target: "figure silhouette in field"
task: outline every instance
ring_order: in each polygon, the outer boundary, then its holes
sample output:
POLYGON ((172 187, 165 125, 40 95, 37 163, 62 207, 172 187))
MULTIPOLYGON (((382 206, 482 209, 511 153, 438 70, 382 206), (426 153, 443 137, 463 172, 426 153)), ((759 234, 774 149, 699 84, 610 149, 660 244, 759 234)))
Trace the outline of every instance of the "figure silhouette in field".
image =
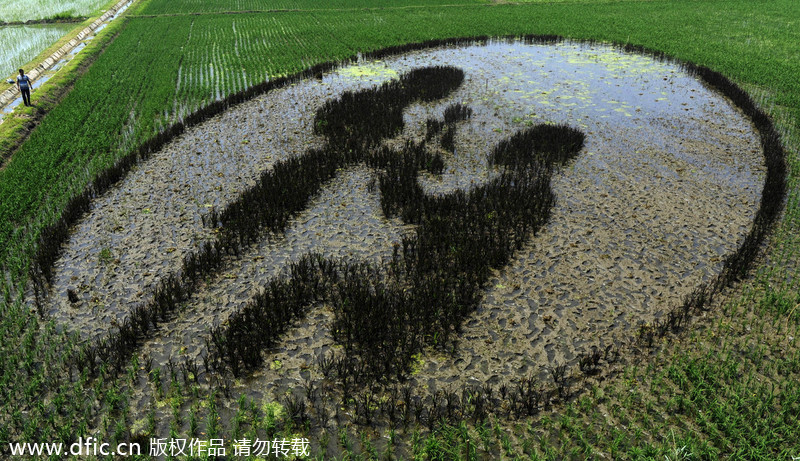
POLYGON ((415 101, 432 102, 444 99, 463 83, 464 72, 454 67, 429 67, 413 70, 377 88, 343 94, 340 98, 325 104, 316 114, 315 131, 328 139, 325 148, 312 150, 302 157, 281 162, 235 205, 213 219, 225 229, 244 229, 249 224, 254 230, 237 232, 238 239, 256 238, 260 226, 282 231, 290 214, 303 209, 314 194, 342 168, 362 162, 376 169, 383 211, 387 217, 398 216, 406 223, 416 225, 416 233, 396 246, 389 268, 376 268, 366 264, 330 260, 311 254, 292 265, 289 279, 274 281, 244 309, 231 317, 226 326, 212 330, 212 346, 218 365, 230 367, 234 374, 260 365, 263 350, 276 344, 276 334, 286 330, 289 321, 315 302, 329 302, 335 311, 333 333, 352 360, 348 361, 364 377, 403 377, 414 355, 427 345, 445 345, 457 333, 464 318, 476 308, 491 270, 507 264, 515 251, 546 222, 555 199, 549 183, 553 170, 575 156, 583 146, 584 134, 568 126, 544 125, 532 126, 500 142, 489 156, 489 163, 501 167, 498 176, 482 186, 443 195, 426 195, 416 178, 422 170, 441 175, 445 163, 435 140, 452 152, 453 138, 460 124, 471 116, 471 109, 455 103, 445 110, 444 120, 428 120, 425 140, 408 140, 403 150, 394 150, 381 143, 403 131, 403 110, 415 101), (282 205, 285 212, 268 211, 282 205))

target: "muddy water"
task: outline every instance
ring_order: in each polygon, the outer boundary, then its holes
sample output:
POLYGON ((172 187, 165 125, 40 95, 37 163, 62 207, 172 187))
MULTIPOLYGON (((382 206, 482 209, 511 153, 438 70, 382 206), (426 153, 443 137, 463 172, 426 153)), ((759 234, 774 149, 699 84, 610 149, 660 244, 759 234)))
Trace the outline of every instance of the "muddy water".
MULTIPOLYGON (((680 303, 685 294, 720 271, 723 256, 735 250, 747 231, 757 208, 764 170, 758 137, 748 120, 727 101, 674 65, 600 46, 495 44, 416 52, 382 61, 364 62, 257 98, 188 131, 142 165, 96 203, 95 209, 77 228, 58 264, 50 312, 60 323, 90 339, 104 335, 137 303, 145 299, 156 281, 179 268, 180 259, 210 235, 199 219, 210 207, 223 207, 279 159, 296 156, 324 141, 312 134, 314 110, 348 89, 370 88, 420 66, 449 65, 464 69, 466 82, 446 100, 412 106, 406 111, 404 132, 386 143, 395 147, 424 135, 426 118, 441 118, 445 107, 457 101, 474 109, 471 119, 460 124, 455 137, 455 153, 444 153, 446 168, 441 177, 424 174, 419 179, 428 193, 442 193, 487 182, 495 173, 485 158, 498 142, 527 126, 542 122, 566 123, 586 133, 586 145, 577 158, 552 178, 557 201, 551 219, 506 268, 501 268, 489 282, 480 308, 467 321, 454 354, 427 353, 411 380, 427 390, 454 384, 504 381, 523 374, 545 374, 554 364, 568 362, 588 347, 624 341, 635 326, 680 303), (65 295, 68 287, 78 291, 80 302, 71 305, 65 295)), ((206 331, 245 304, 268 278, 282 274, 287 263, 312 250, 339 257, 380 261, 410 228, 381 215, 377 191, 369 187, 376 174, 363 166, 342 171, 289 226, 284 236, 270 236, 237 259, 228 261, 223 271, 194 294, 174 321, 163 325, 142 351, 156 362, 204 355, 206 331)), ((310 375, 317 380, 316 355, 336 347, 329 332, 330 308, 318 305, 288 333, 281 344, 266 361, 274 364, 237 383, 237 391, 273 397, 310 375)), ((143 388, 133 405, 141 412, 150 398, 143 388)))

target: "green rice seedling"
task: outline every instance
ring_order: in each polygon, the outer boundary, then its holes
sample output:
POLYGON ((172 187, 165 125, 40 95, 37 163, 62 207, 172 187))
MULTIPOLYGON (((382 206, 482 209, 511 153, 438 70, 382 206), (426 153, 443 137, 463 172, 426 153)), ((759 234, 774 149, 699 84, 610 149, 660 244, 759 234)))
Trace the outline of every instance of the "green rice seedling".
POLYGON ((382 458, 388 460, 393 458, 393 454, 396 442, 396 431, 392 428, 388 431, 386 446, 382 454, 382 458))
POLYGON ((207 403, 207 411, 208 411, 206 423, 206 432, 209 438, 216 438, 220 433, 221 428, 220 425, 220 417, 217 410, 216 395, 217 390, 213 390, 208 396, 206 401, 207 403))
POLYGON ((360 431, 361 451, 362 454, 368 457, 368 459, 378 459, 379 456, 377 450, 373 446, 367 433, 363 431, 360 431))
MULTIPOLYGON (((296 1, 288 1, 284 0, 274 1, 267 4, 256 0, 248 0, 232 4, 228 2, 217 0, 206 2, 189 2, 173 3, 159 0, 146 4, 145 13, 157 15, 187 13, 219 13, 257 11, 283 11, 288 10, 315 11, 374 8, 377 4, 369 0, 362 0, 350 1, 340 0, 312 1, 308 0, 296 1)), ((382 9, 388 7, 403 10, 415 7, 457 6, 476 5, 481 3, 474 0, 460 0, 450 3, 446 0, 404 0, 390 5, 380 5, 382 9)), ((315 71, 311 76, 317 75, 315 71)))
POLYGON ((346 428, 340 426, 339 430, 339 434, 338 440, 339 446, 343 449, 346 454, 352 452, 352 442, 350 441, 348 433, 346 428))
POLYGON ((122 441, 130 438, 129 433, 129 427, 124 419, 117 419, 114 425, 114 432, 112 436, 112 440, 116 443, 122 442, 122 441))

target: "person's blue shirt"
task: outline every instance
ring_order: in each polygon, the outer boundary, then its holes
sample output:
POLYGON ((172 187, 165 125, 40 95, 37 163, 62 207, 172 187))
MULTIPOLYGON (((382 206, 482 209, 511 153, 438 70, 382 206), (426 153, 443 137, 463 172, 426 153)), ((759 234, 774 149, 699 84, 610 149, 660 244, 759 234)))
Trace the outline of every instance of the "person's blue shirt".
POLYGON ((20 90, 26 90, 30 88, 30 78, 26 75, 20 75, 18 76, 17 77, 17 82, 19 86, 20 90))

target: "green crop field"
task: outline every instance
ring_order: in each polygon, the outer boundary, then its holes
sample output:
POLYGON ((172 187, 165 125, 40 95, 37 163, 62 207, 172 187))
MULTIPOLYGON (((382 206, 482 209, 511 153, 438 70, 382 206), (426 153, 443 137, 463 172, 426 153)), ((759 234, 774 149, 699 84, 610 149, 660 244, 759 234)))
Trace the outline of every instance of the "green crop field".
POLYGON ((481 0, 405 0, 401 2, 386 0, 324 0, 320 1, 308 0, 293 1, 289 0, 238 0, 234 1, 214 0, 210 1, 190 0, 179 2, 168 2, 156 0, 147 4, 146 9, 141 13, 149 15, 198 13, 215 13, 226 12, 294 10, 334 10, 402 8, 476 4, 485 3, 481 0))
POLYGON ((21 22, 60 19, 77 18, 89 16, 110 2, 107 0, 78 0, 64 1, 42 0, 34 0, 27 2, 21 2, 13 0, 2 0, 0 3, 0 22, 21 22))
MULTIPOLYGON (((192 113, 264 81, 299 72, 311 66, 397 45, 456 37, 550 34, 576 39, 638 45, 717 70, 745 89, 773 120, 786 150, 788 175, 786 209, 753 271, 680 332, 658 340, 656 347, 626 357, 603 379, 588 383, 586 393, 524 420, 490 417, 376 432, 357 425, 327 428, 323 436, 339 449, 334 455, 311 453, 319 459, 413 458, 418 459, 790 459, 800 456, 800 199, 797 182, 800 177, 800 4, 794 0, 700 0, 504 2, 429 0, 242 1, 145 0, 136 4, 113 30, 113 39, 57 105, 45 115, 0 170, 0 260, 3 296, 0 313, 0 458, 10 454, 10 442, 66 442, 90 435, 109 442, 205 434, 225 438, 301 437, 306 429, 269 403, 231 396, 238 406, 223 408, 216 402, 225 389, 201 388, 167 376, 167 369, 149 374, 168 421, 138 420, 130 414, 131 385, 141 365, 135 355, 123 373, 101 365, 100 371, 76 371, 79 341, 36 312, 29 295, 23 300, 40 235, 59 220, 71 199, 81 194, 97 175, 192 113), (158 425, 170 426, 170 434, 155 432, 158 425)), ((314 440, 312 446, 329 446, 328 441, 314 440)))

